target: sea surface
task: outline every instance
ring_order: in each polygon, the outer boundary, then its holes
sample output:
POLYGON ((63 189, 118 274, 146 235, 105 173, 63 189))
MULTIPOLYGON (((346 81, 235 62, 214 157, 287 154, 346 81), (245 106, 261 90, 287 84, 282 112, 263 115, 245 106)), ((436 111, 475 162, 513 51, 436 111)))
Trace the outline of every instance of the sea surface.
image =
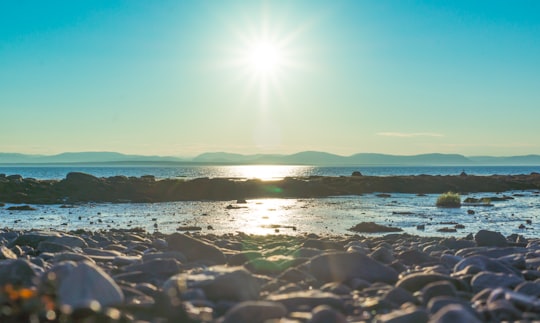
MULTIPOLYGON (((463 206, 457 209, 444 209, 434 206, 438 195, 392 194, 388 197, 380 197, 375 194, 321 198, 297 199, 254 199, 238 205, 236 201, 190 201, 158 203, 127 203, 123 204, 91 203, 77 205, 67 208, 60 205, 32 205, 37 211, 7 211, 10 204, 0 207, 0 226, 13 229, 74 230, 79 229, 96 230, 118 228, 143 228, 151 232, 156 231, 171 233, 186 226, 200 227, 202 233, 227 233, 242 232, 250 234, 302 234, 306 233, 329 234, 355 234, 348 229, 361 222, 375 222, 379 224, 401 228, 407 233, 434 236, 464 236, 482 229, 499 231, 506 235, 515 233, 528 237, 538 237, 540 230, 540 191, 513 191, 503 192, 474 193, 461 198, 472 197, 478 198, 507 196, 513 198, 499 202, 492 202, 492 206, 463 206), (440 233, 437 229, 454 227, 457 223, 465 227, 454 233, 440 233), (424 229, 417 228, 423 225, 424 229)), ((38 179, 62 179, 70 172, 79 171, 102 177, 121 175, 132 176, 153 175, 157 178, 181 178, 188 179, 201 177, 256 178, 271 180, 291 176, 349 176, 354 170, 366 175, 386 176, 399 175, 457 175, 464 171, 468 174, 481 175, 505 174, 510 175, 540 172, 540 167, 521 166, 427 167, 324 167, 302 166, 204 166, 182 167, 124 167, 56 166, 46 167, 15 166, 0 168, 0 174, 12 175, 17 174, 38 179)))
POLYGON ((505 175, 529 174, 533 172, 540 172, 540 165, 536 166, 401 166, 374 166, 340 167, 300 166, 292 165, 250 165, 228 166, 116 166, 104 166, 100 167, 79 165, 67 166, 0 166, 0 173, 10 175, 15 174, 38 179, 63 179, 70 172, 83 172, 99 177, 107 177, 121 175, 139 177, 145 175, 154 175, 157 179, 172 178, 182 178, 189 179, 205 177, 212 178, 259 178, 267 180, 288 177, 326 176, 350 176, 353 171, 359 171, 364 175, 377 176, 418 175, 422 174, 431 175, 458 175, 462 172, 472 175, 491 175, 496 174, 505 175))

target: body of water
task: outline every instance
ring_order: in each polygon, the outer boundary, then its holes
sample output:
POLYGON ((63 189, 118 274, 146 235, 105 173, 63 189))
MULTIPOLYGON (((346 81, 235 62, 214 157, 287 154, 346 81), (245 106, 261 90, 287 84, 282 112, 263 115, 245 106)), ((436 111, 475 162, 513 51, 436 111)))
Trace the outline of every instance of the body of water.
MULTIPOLYGON (((234 201, 189 201, 143 204, 129 204, 91 203, 65 208, 60 205, 34 205, 36 211, 7 211, 10 204, 0 207, 0 226, 15 229, 46 229, 65 230, 86 229, 93 230, 140 227, 150 231, 158 230, 169 234, 184 226, 200 227, 203 233, 232 233, 241 231, 250 234, 301 234, 309 232, 321 234, 354 234, 348 229, 361 222, 370 222, 402 228, 405 232, 421 235, 449 235, 464 236, 482 229, 499 231, 506 235, 515 233, 530 237, 537 237, 540 229, 540 191, 514 191, 512 192, 471 194, 470 197, 480 198, 505 195, 514 198, 498 202, 493 202, 493 206, 466 206, 456 209, 443 209, 435 207, 436 195, 417 196, 413 194, 392 194, 384 199, 374 194, 306 199, 260 199, 248 200, 246 204, 238 204, 234 201), (464 226, 455 233, 443 233, 437 231, 442 228, 452 228, 457 224, 464 226), (425 226, 420 231, 417 226, 425 226)), ((473 175, 514 174, 527 174, 540 171, 540 167, 511 166, 476 167, 323 167, 301 166, 206 166, 184 167, 82 167, 78 166, 60 167, 0 167, 0 172, 9 175, 15 174, 40 179, 62 179, 70 172, 79 171, 102 177, 121 175, 130 176, 154 175, 158 178, 178 178, 217 177, 278 179, 288 176, 348 176, 355 170, 367 175, 383 176, 428 174, 433 175, 457 175, 463 171, 473 175)))
POLYGON ((533 172, 540 172, 540 166, 401 166, 369 166, 347 167, 332 167, 281 165, 251 165, 229 166, 139 166, 106 166, 100 167, 75 165, 77 166, 0 166, 0 173, 11 175, 15 174, 38 179, 63 179, 70 172, 83 172, 99 177, 107 177, 120 175, 139 177, 145 175, 154 175, 157 179, 170 178, 182 178, 189 179, 205 177, 214 178, 218 177, 233 178, 247 178, 280 179, 286 177, 332 176, 350 176, 353 171, 360 171, 363 175, 380 176, 415 175, 423 174, 430 175, 458 175, 463 171, 471 175, 506 175, 529 174, 533 172))

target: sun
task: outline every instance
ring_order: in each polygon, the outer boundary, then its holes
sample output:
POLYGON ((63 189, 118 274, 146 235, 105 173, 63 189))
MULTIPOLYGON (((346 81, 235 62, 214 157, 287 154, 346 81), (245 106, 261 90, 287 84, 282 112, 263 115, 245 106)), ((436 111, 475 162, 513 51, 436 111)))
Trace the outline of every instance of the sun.
POLYGON ((256 41, 248 47, 246 61, 252 70, 259 73, 271 73, 275 72, 282 66, 283 62, 283 53, 277 44, 267 41, 256 41))

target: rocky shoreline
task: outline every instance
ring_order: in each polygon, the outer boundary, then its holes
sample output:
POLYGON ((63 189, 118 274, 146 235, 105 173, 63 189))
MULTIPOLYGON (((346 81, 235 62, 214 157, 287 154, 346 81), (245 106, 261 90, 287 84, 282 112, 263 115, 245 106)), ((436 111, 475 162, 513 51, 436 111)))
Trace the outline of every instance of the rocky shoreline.
POLYGON ((0 229, 0 322, 7 322, 306 322, 317 323, 348 322, 488 322, 511 321, 529 322, 540 319, 540 239, 526 239, 518 235, 504 237, 496 232, 482 230, 465 238, 435 238, 393 233, 377 237, 365 237, 360 235, 326 236, 307 234, 300 236, 257 236, 240 233, 215 235, 149 233, 141 230, 84 231, 60 232, 20 231, 0 229))
POLYGON ((356 195, 378 192, 387 193, 413 193, 417 194, 440 193, 450 191, 463 193, 476 192, 501 192, 513 190, 540 190, 540 173, 534 173, 527 175, 508 175, 474 176, 463 174, 456 176, 434 176, 428 175, 406 176, 362 176, 358 173, 354 176, 328 177, 286 178, 275 181, 265 181, 253 179, 244 180, 223 178, 200 178, 191 180, 171 179, 157 180, 152 176, 133 177, 119 176, 100 178, 87 174, 74 172, 68 174, 64 180, 38 180, 15 175, 0 174, 0 202, 9 203, 54 204, 91 202, 134 203, 161 202, 195 200, 227 200, 265 198, 299 198, 356 195))

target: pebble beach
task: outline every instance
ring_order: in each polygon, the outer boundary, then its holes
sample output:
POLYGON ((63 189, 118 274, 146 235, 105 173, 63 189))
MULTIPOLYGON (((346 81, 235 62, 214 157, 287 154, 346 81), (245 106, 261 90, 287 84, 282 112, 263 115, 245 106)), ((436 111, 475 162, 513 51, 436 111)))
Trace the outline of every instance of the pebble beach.
POLYGON ((0 229, 0 322, 7 322, 325 322, 530 322, 540 320, 540 239, 528 238, 515 234, 506 237, 495 231, 482 230, 464 237, 429 237, 395 233, 367 237, 360 234, 335 236, 310 234, 294 235, 252 235, 237 233, 219 235, 191 233, 150 233, 140 229, 96 231, 75 230, 70 232, 0 229))

